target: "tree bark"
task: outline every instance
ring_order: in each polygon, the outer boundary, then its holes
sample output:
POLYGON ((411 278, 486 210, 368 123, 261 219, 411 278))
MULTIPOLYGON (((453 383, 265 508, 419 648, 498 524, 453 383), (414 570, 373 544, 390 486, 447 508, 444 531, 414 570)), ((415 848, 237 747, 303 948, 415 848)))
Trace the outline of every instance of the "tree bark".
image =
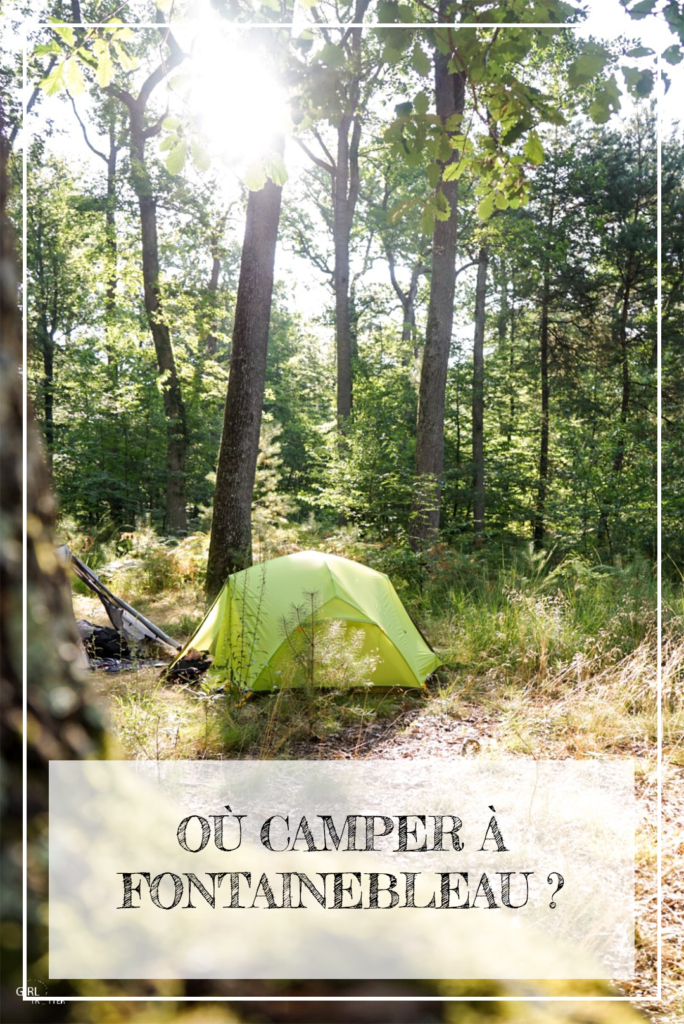
POLYGON ((544 272, 540 333, 541 415, 537 494, 533 527, 533 538, 535 549, 541 548, 546 532, 545 518, 549 460, 549 399, 550 395, 549 380, 549 317, 550 295, 550 270, 547 262, 544 272))
POLYGON ((359 114, 360 92, 360 73, 359 64, 363 22, 370 0, 356 0, 353 28, 349 29, 351 62, 355 65, 354 74, 348 88, 346 109, 337 127, 337 151, 332 183, 333 211, 333 236, 335 260, 333 278, 335 298, 335 324, 337 367, 337 420, 339 430, 344 431, 346 422, 351 414, 353 402, 353 345, 350 303, 350 244, 352 225, 360 188, 359 151, 361 135, 361 120, 359 114))
MULTIPOLYGON (((338 427, 343 430, 352 408, 352 386, 351 324, 349 302, 349 252, 352 221, 356 199, 350 195, 350 148, 348 136, 351 117, 345 116, 338 127, 338 141, 336 167, 333 185, 333 234, 335 259, 333 281, 335 297, 335 323, 337 370, 337 413, 338 427)), ((355 119, 354 130, 358 136, 357 127, 360 123, 355 119)), ((358 175, 358 144, 356 170, 358 175)))
POLYGON ((549 465, 549 429, 550 391, 549 368, 549 323, 551 299, 551 259, 549 251, 553 243, 553 235, 556 212, 556 197, 558 170, 554 154, 554 160, 547 220, 547 252, 544 257, 540 328, 540 359, 541 413, 537 492, 533 522, 533 542, 535 550, 541 548, 546 534, 546 505, 549 465))
MULTIPOLYGON (((414 549, 424 546, 438 531, 440 518, 441 476, 443 470, 446 381, 451 340, 456 270, 458 181, 443 182, 442 190, 450 206, 450 215, 447 221, 436 220, 433 234, 431 283, 425 343, 420 384, 411 542, 414 549)), ((463 114, 465 98, 465 74, 461 72, 450 74, 448 68, 448 57, 436 51, 435 60, 435 86, 437 114, 444 124, 453 114, 463 114)), ((451 160, 458 159, 455 151, 451 160)))
POLYGON ((232 341, 229 379, 218 465, 205 593, 210 601, 220 590, 228 575, 252 564, 252 538, 251 511, 261 424, 276 246, 280 213, 282 189, 269 180, 262 190, 249 195, 232 341))
MULTIPOLYGON (((17 300, 19 283, 13 229, 5 212, 7 197, 6 163, 10 152, 0 106, 0 481, 0 515, 3 533, 0 548, 0 728, 3 786, 0 863, 3 883, 3 931, 0 943, 3 971, 2 1001, 6 1019, 30 1021, 32 1007, 14 994, 22 984, 22 947, 10 938, 10 926, 21 934, 23 900, 11 896, 22 892, 22 825, 25 812, 29 857, 26 914, 27 928, 25 952, 29 976, 38 977, 47 952, 47 859, 38 852, 47 849, 48 773, 50 760, 105 757, 103 720, 94 698, 94 687, 77 668, 78 639, 67 580, 54 554, 54 506, 33 418, 23 423, 21 325, 17 300), (23 605, 26 601, 26 630, 29 640, 26 655, 27 688, 23 693, 23 605), (22 557, 22 531, 24 488, 30 524, 22 557), (26 441, 26 477, 22 465, 22 434, 26 441), (26 703, 28 731, 23 728, 23 699, 26 703), (62 699, 59 711, 53 699, 58 694, 62 699)), ((74 991, 67 981, 60 990, 67 996, 74 991)))
MULTIPOLYGON (((185 466, 187 442, 187 426, 180 384, 168 325, 164 322, 161 298, 156 203, 145 160, 146 141, 161 131, 161 121, 147 126, 145 115, 147 103, 154 89, 168 74, 184 60, 185 55, 168 29, 160 28, 160 35, 170 52, 164 61, 148 76, 136 97, 124 90, 111 85, 107 91, 126 105, 129 115, 130 139, 130 180, 139 205, 142 245, 142 263, 145 309, 155 348, 159 375, 162 379, 162 391, 167 430, 166 493, 165 528, 169 533, 184 532, 187 528, 185 485, 185 466)), ((157 20, 163 18, 158 10, 157 20)))
MULTIPOLYGON (((401 336, 402 342, 413 345, 413 357, 417 358, 415 331, 416 312, 415 308, 420 277, 425 273, 425 267, 421 258, 412 267, 408 292, 403 290, 396 275, 396 261, 395 254, 386 242, 384 247, 389 269, 392 286, 401 304, 402 310, 402 332, 401 336)), ((406 359, 406 366, 410 362, 407 354, 406 359)))
MULTIPOLYGON (((218 236, 213 234, 211 239, 212 253, 212 267, 209 281, 207 287, 208 292, 215 296, 218 289, 221 267, 221 259, 217 252, 218 246, 218 236)), ((209 333, 206 338, 205 347, 207 355, 214 356, 218 350, 218 339, 215 334, 216 324, 212 324, 209 333)))
POLYGON ((485 487, 483 427, 484 419, 484 343, 487 270, 489 253, 487 246, 482 246, 479 251, 477 279, 475 299, 475 318, 473 370, 472 421, 473 495, 473 543, 476 548, 482 547, 485 539, 485 487))
POLYGON ((621 399, 619 432, 617 446, 613 465, 613 469, 616 474, 620 474, 624 465, 625 447, 625 430, 630 408, 631 386, 627 332, 632 287, 634 282, 634 259, 630 257, 627 265, 618 325, 617 331, 620 355, 621 375, 621 399))
POLYGON ((116 185, 117 159, 119 147, 116 138, 116 124, 114 115, 112 114, 109 127, 109 150, 106 161, 107 171, 107 179, 105 221, 105 234, 107 269, 107 277, 105 295, 105 308, 108 364, 111 368, 114 382, 118 383, 118 363, 112 338, 116 317, 116 293, 118 281, 117 262, 118 253, 116 227, 116 185))
POLYGON ((169 328, 163 319, 160 291, 160 274, 156 206, 145 162, 145 136, 142 110, 138 107, 131 111, 131 177, 138 200, 141 228, 144 299, 148 322, 154 343, 159 374, 163 379, 162 391, 167 430, 166 530, 172 533, 188 529, 185 502, 185 465, 187 438, 185 413, 169 328))
POLYGON ((55 435, 54 422, 54 339, 50 332, 45 329, 42 340, 43 362, 44 373, 43 383, 44 426, 45 438, 45 458, 50 478, 52 480, 55 435))

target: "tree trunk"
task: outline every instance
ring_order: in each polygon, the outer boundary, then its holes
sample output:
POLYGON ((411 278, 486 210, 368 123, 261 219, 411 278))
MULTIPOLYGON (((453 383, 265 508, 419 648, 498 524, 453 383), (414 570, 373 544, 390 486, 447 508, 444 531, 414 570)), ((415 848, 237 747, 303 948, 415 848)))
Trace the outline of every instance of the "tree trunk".
POLYGON ((269 180, 262 190, 249 195, 232 341, 229 379, 218 465, 206 583, 207 599, 212 600, 231 573, 247 567, 252 563, 252 538, 251 511, 260 432, 265 381, 270 314, 273 288, 275 253, 279 223, 282 189, 269 180))
MULTIPOLYGON (((221 267, 221 261, 219 256, 216 251, 218 248, 218 235, 213 235, 211 239, 212 253, 212 268, 209 282, 207 288, 208 292, 215 296, 218 289, 221 267)), ((207 355, 214 356, 218 350, 218 340, 215 334, 216 324, 212 324, 210 331, 206 339, 205 346, 207 355)))
POLYGON ((118 364, 112 337, 116 314, 116 292, 118 280, 117 267, 116 202, 116 181, 118 146, 116 140, 116 124, 114 115, 112 115, 109 128, 109 152, 107 156, 107 180, 105 222, 105 238, 107 273, 105 296, 105 312, 107 341, 106 346, 108 364, 111 368, 114 382, 118 383, 118 364))
POLYGON ((43 333, 42 344, 44 376, 43 381, 44 430, 45 436, 45 458, 50 478, 52 480, 55 433, 54 428, 54 340, 51 333, 46 328, 43 333))
MULTIPOLYGON (((436 220, 433 234, 431 283, 425 343, 420 384, 411 542, 414 549, 421 547, 436 535, 439 527, 441 486, 441 476, 443 469, 445 404, 447 371, 451 340, 456 269, 458 181, 443 182, 442 190, 450 206, 450 215, 447 221, 436 220)), ((453 114, 463 114, 465 98, 465 73, 449 74, 448 57, 436 51, 435 60, 435 85, 437 114, 444 124, 453 114)), ((450 162, 458 158, 455 151, 450 162)))
POLYGON ((359 64, 363 22, 370 0, 356 0, 354 16, 354 28, 349 29, 351 60, 354 66, 354 76, 350 82, 346 98, 346 109, 337 127, 337 152, 332 184, 333 202, 333 236, 335 260, 333 279, 335 298, 335 323, 337 366, 337 427, 343 432, 353 407, 353 343, 350 310, 350 242, 353 220, 360 187, 359 150, 361 135, 361 122, 358 111, 360 99, 360 71, 359 64))
POLYGON ((619 321, 617 330, 620 354, 621 374, 621 398, 620 421, 618 440, 613 467, 615 473, 620 474, 624 465, 625 445, 625 429, 629 413, 631 392, 631 383, 628 354, 627 326, 629 317, 630 302, 634 276, 634 260, 630 257, 627 265, 619 321))
MULTIPOLYGON (((47 850, 48 776, 50 760, 106 757, 103 726, 91 681, 77 670, 78 641, 68 583, 55 555, 53 526, 55 509, 33 419, 23 422, 21 324, 17 301, 19 286, 13 229, 5 213, 7 194, 6 164, 9 154, 0 107, 0 481, 0 516, 3 542, 0 546, 0 732, 3 784, 0 861, 3 884, 3 928, 0 944, 3 972, 2 1002, 7 1020, 28 1021, 35 1015, 32 1005, 14 994, 22 984, 22 946, 9 936, 22 931, 22 837, 24 812, 29 856, 26 913, 27 930, 24 951, 29 976, 40 977, 47 952, 47 861, 40 851, 47 850), (25 549, 21 541, 25 499, 30 522, 25 549), (23 652, 23 604, 26 608, 25 630, 30 642, 23 652), (22 464, 22 437, 26 443, 26 476, 22 464), (28 730, 23 729, 23 700, 26 704, 28 730), (25 656, 27 685, 24 693, 22 667, 25 656), (58 710, 53 697, 62 697, 58 710)), ((60 982, 60 992, 67 997, 74 992, 70 982, 60 982)), ((47 1010, 36 1014, 50 1020, 47 1010)))
POLYGON ((384 247, 389 269, 391 282, 402 308, 402 342, 407 343, 407 349, 402 355, 402 362, 405 366, 410 364, 410 355, 409 344, 413 346, 413 357, 417 359, 417 352, 415 332, 415 307, 420 277, 426 270, 421 258, 412 268, 409 289, 405 292, 397 279, 395 254, 386 242, 384 247))
POLYGON ((349 248, 353 213, 348 194, 349 175, 350 171, 348 134, 351 118, 345 116, 339 126, 336 170, 333 186, 333 234, 335 259, 333 283, 335 296, 335 323, 337 370, 337 415, 338 427, 343 431, 352 407, 352 375, 351 332, 349 298, 349 248))
POLYGON ((484 346, 485 312, 488 253, 488 246, 482 246, 479 251, 477 279, 475 299, 475 315, 473 373, 472 418, 473 497, 473 517, 474 547, 479 548, 483 546, 485 538, 485 489, 483 423, 484 419, 484 346))
POLYGON ((412 267, 411 279, 408 292, 405 297, 403 305, 404 320, 402 332, 402 341, 409 342, 414 346, 413 356, 417 359, 417 353, 415 345, 416 323, 416 314, 415 307, 420 276, 424 273, 424 267, 421 261, 412 267))
POLYGON ((145 308, 155 348, 159 374, 163 379, 163 401, 167 427, 167 452, 166 507, 165 528, 170 533, 186 531, 187 527, 185 491, 185 465, 187 441, 187 428, 179 378, 177 372, 169 328, 163 320, 160 295, 158 243, 156 205, 145 163, 145 134, 142 108, 137 102, 131 110, 131 179, 139 204, 142 242, 142 262, 145 308))
POLYGON ((549 456, 549 317, 550 295, 550 271, 547 263, 544 273, 541 316, 540 339, 541 412, 540 441, 538 472, 538 485, 533 528, 533 539, 536 550, 542 545, 546 530, 545 520, 549 456))
POLYGON ((544 258, 540 330, 540 372, 541 394, 541 414, 537 493, 533 523, 533 538, 534 548, 538 549, 542 546, 546 532, 546 505, 549 464, 549 410, 550 392, 549 369, 549 322, 551 298, 551 259, 549 252, 552 245, 556 207, 556 194, 558 175, 557 163, 554 153, 554 160, 547 220, 547 254, 544 258))

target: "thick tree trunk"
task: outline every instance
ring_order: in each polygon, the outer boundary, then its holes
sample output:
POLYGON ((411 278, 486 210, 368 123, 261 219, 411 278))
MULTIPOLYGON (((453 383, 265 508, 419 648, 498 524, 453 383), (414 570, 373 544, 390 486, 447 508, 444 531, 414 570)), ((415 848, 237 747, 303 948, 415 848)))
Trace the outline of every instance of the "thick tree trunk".
POLYGON ((474 546, 478 548, 484 544, 485 534, 485 488, 483 427, 484 419, 484 341, 487 268, 489 255, 487 246, 482 246, 479 251, 475 304, 472 413, 473 500, 473 520, 474 546))
POLYGON ((154 343, 159 374, 163 379, 163 401, 167 427, 166 494, 165 528, 169 533, 182 532, 187 529, 185 490, 185 466, 187 439, 185 412, 168 325, 164 321, 161 307, 159 258, 156 205, 145 163, 145 135, 143 123, 143 111, 138 104, 131 110, 131 179, 139 204, 142 244, 142 264, 144 288, 144 299, 148 322, 154 343))
POLYGON ((538 484, 533 529, 534 547, 538 548, 542 545, 546 530, 545 518, 549 460, 549 318, 550 296, 550 272, 547 264, 544 273, 540 333, 541 416, 538 473, 538 484))
MULTIPOLYGON (((16 995, 22 984, 22 946, 11 935, 22 931, 22 849, 23 813, 27 813, 26 834, 29 852, 25 948, 29 976, 39 979, 47 952, 47 858, 40 852, 47 849, 48 787, 49 762, 60 759, 91 758, 105 756, 103 724, 92 684, 77 670, 78 641, 68 583, 55 555, 53 526, 55 509, 33 419, 23 423, 21 325, 17 301, 18 281, 13 230, 4 210, 7 198, 6 162, 9 154, 0 107, 0 482, 0 519, 3 525, 0 552, 0 729, 3 787, 0 863, 3 885, 3 925, 0 947, 3 971, 2 1002, 5 1020, 57 1019, 16 995), (23 608, 26 602, 26 665, 27 689, 23 694, 23 608), (22 557, 22 529, 24 490, 30 522, 22 557), (22 465, 22 435, 26 441, 26 477, 22 465), (22 707, 26 699, 28 730, 24 730, 22 707)), ((60 982, 60 992, 67 997, 74 991, 69 982, 60 982)))
MULTIPOLYGON (((416 461, 411 538, 414 549, 423 545, 438 532, 440 515, 441 477, 443 469, 445 403, 447 371, 451 340, 456 270, 458 181, 454 180, 443 183, 442 190, 450 206, 450 215, 447 221, 436 221, 433 236, 431 285, 425 343, 420 384, 417 432, 416 461)), ((436 51, 435 62, 435 85, 437 114, 444 123, 455 114, 462 114, 465 100, 465 73, 449 73, 447 57, 436 51)))
POLYGON ((251 511, 261 424, 276 246, 280 213, 282 189, 269 180, 262 190, 249 195, 232 341, 229 379, 218 465, 206 583, 207 599, 212 600, 231 573, 249 566, 252 561, 251 511))

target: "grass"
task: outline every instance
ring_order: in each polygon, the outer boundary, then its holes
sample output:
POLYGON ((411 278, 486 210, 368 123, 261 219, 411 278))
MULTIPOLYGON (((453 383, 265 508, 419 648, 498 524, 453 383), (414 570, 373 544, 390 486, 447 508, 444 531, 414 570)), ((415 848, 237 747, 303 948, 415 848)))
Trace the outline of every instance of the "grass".
MULTIPOLYGON (((445 663, 425 695, 424 707, 459 718, 483 709, 498 720, 507 750, 532 756, 581 756, 598 752, 616 753, 654 742, 656 723, 654 678, 655 582, 653 567, 643 559, 607 567, 573 555, 560 560, 525 546, 515 551, 459 552, 440 545, 420 560, 407 549, 363 543, 352 530, 321 536, 308 524, 302 530, 302 546, 319 547, 360 560, 388 572, 408 608, 445 663)), ((339 637, 323 637, 317 653, 328 680, 338 684, 323 692, 314 685, 256 698, 222 687, 224 681, 209 674, 201 687, 166 687, 150 669, 115 677, 99 673, 96 685, 108 698, 117 733, 128 757, 287 757, 307 741, 312 747, 335 735, 358 730, 360 750, 368 726, 415 713, 416 699, 405 691, 385 694, 355 688, 356 676, 342 673, 339 637)), ((185 640, 201 621, 207 536, 199 534, 169 545, 146 530, 125 536, 110 562, 98 568, 109 585, 174 637, 185 640)), ((684 761, 684 748, 676 738, 681 727, 684 602, 679 589, 666 587, 668 641, 665 692, 668 708, 667 728, 676 762, 684 761)), ((296 548, 296 531, 290 527, 270 537, 264 551, 272 555, 296 548)), ((78 595, 75 603, 78 616, 95 619, 100 611, 96 600, 78 595)))
MULTIPOLYGON (((364 543, 352 530, 323 535, 309 523, 298 532, 292 525, 262 541, 262 554, 272 557, 305 547, 316 547, 357 559, 388 573, 407 607, 445 663, 424 691, 379 692, 339 682, 337 689, 321 691, 314 686, 257 696, 226 690, 210 671, 201 686, 165 686, 154 669, 111 676, 94 672, 95 685, 108 702, 116 735, 127 758, 374 758, 383 745, 402 745, 402 756, 432 756, 431 737, 441 728, 460 742, 446 753, 512 755, 536 758, 634 757, 638 799, 644 815, 637 836, 637 969, 640 980, 622 987, 626 994, 652 997, 655 964, 656 774, 657 703, 656 592, 654 567, 642 559, 608 566, 574 556, 561 558, 524 547, 514 551, 458 552, 440 545, 420 560, 405 548, 364 543)), ((645 1005, 654 1021, 678 1013, 676 987, 684 978, 677 909, 684 887, 681 785, 684 749, 684 587, 665 581, 662 648, 664 797, 663 883, 666 888, 663 944, 666 1011, 645 1005)), ((110 561, 103 567, 109 585, 178 639, 187 639, 203 616, 203 562, 207 538, 203 535, 169 546, 145 532, 125 540, 126 551, 109 549, 110 561)), ((97 600, 80 594, 74 599, 78 616, 104 621, 97 600)), ((335 672, 335 657, 329 657, 327 671, 335 672)))

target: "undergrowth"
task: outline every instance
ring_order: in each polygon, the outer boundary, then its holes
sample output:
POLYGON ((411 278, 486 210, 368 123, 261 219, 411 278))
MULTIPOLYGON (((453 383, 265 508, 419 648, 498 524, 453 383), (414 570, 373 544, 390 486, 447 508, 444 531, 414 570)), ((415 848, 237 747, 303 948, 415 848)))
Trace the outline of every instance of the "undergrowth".
MULTIPOLYGON (((582 756, 593 752, 616 753, 654 742, 656 725, 655 676, 656 579, 653 565, 642 559, 607 565, 575 555, 563 557, 526 546, 507 552, 494 548, 478 553, 438 545, 419 558, 407 546, 365 543, 353 529, 324 534, 312 521, 301 527, 287 526, 259 538, 258 553, 271 558, 304 548, 317 548, 358 560, 387 573, 412 616, 444 662, 425 691, 380 693, 364 686, 370 667, 361 665, 336 625, 328 625, 318 639, 316 672, 326 677, 325 690, 304 671, 304 686, 286 685, 272 695, 248 696, 210 672, 202 686, 167 686, 149 671, 98 679, 98 688, 107 693, 120 740, 129 757, 261 757, 313 756, 332 737, 344 733, 351 756, 373 755, 364 738, 370 724, 399 723, 418 708, 444 710, 456 718, 485 710, 498 718, 508 751, 534 756, 582 756)), ((178 542, 161 540, 145 527, 91 546, 81 554, 113 590, 136 605, 173 636, 186 640, 202 618, 207 534, 195 534, 178 542)), ((684 760, 676 731, 681 728, 684 603, 680 585, 664 583, 666 734, 678 763, 684 760)), ((305 641, 292 657, 307 666, 312 654, 305 641)), ((70 537, 72 549, 78 549, 79 537, 70 537)))

